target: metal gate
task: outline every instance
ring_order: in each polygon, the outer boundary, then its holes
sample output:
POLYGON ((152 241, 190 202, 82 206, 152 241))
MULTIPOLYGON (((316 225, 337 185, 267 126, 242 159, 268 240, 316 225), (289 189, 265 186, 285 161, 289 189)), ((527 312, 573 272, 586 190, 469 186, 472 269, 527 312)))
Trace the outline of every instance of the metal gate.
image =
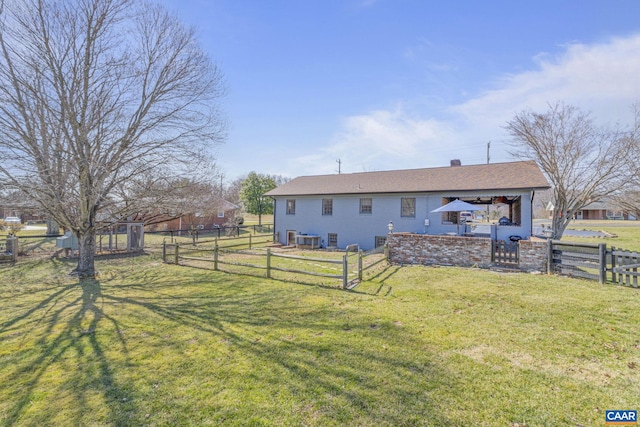
POLYGON ((494 240, 492 243, 492 263, 500 266, 517 267, 519 263, 519 241, 494 240))

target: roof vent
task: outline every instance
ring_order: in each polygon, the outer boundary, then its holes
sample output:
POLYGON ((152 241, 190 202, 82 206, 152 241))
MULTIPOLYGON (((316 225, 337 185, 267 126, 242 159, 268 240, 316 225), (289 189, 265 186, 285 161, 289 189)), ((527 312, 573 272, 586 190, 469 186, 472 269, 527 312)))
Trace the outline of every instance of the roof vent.
POLYGON ((461 160, 459 159, 452 159, 450 162, 450 166, 452 167, 457 166, 461 166, 461 160))

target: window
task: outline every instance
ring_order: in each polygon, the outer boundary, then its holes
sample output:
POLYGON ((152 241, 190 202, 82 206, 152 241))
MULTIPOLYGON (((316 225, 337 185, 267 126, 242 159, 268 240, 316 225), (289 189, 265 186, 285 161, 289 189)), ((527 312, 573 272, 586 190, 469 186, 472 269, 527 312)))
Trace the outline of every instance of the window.
POLYGON ((360 214, 371 214, 372 212, 372 198, 360 198, 360 214))
POLYGON ((225 216, 225 212, 222 210, 221 210, 217 212, 217 217, 220 218, 224 218, 225 216))
POLYGON ((286 204, 286 214, 289 215, 295 215, 295 199, 287 199, 286 204))
POLYGON ((387 240, 387 236, 375 236, 375 247, 377 248, 385 245, 387 240))
POLYGON ((338 243, 338 237, 337 233, 328 233, 328 246, 331 247, 337 247, 338 243))
POLYGON ((415 217, 415 213, 416 199, 414 198, 401 198, 401 217, 415 217))
POLYGON ((323 199, 322 202, 322 215, 332 215, 333 211, 333 200, 331 199, 323 199))

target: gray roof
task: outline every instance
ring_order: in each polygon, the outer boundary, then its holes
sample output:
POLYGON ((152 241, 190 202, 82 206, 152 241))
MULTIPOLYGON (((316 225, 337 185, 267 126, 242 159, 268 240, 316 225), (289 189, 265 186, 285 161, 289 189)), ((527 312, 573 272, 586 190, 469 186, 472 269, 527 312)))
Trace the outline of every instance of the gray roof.
POLYGON ((269 196, 336 195, 345 194, 417 193, 451 191, 506 190, 535 189, 551 188, 535 161, 518 161, 514 162, 461 166, 455 166, 432 168, 324 175, 298 177, 265 194, 269 196))

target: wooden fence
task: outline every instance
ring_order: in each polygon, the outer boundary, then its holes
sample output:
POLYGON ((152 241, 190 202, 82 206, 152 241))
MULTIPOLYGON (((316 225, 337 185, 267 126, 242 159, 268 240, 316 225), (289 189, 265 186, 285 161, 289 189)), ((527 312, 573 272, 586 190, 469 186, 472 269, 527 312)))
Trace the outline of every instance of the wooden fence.
POLYGON ((163 262, 181 264, 185 261, 204 263, 211 266, 215 272, 220 270, 220 266, 224 265, 263 270, 266 278, 272 278, 272 272, 277 271, 295 275, 305 275, 338 280, 344 289, 352 289, 362 280, 364 272, 385 261, 387 257, 365 262, 373 255, 383 253, 385 248, 380 248, 366 252, 359 250, 355 244, 351 246, 344 252, 338 253, 322 252, 328 254, 327 258, 303 256, 290 254, 262 246, 256 246, 255 237, 248 236, 249 241, 240 243, 230 243, 229 240, 239 240, 247 238, 229 239, 222 241, 214 241, 212 246, 206 247, 200 242, 194 244, 164 243, 162 252, 163 262), (286 261, 276 266, 278 259, 286 261))
POLYGON ((640 253, 617 249, 612 246, 610 253, 610 259, 612 278, 612 282, 629 286, 638 287, 638 278, 640 274, 637 269, 640 267, 640 253))
POLYGON ((549 273, 556 273, 596 280, 603 284, 610 279, 614 283, 630 286, 638 287, 638 281, 640 262, 640 253, 613 248, 607 250, 606 243, 594 244, 575 243, 553 240, 548 241, 549 248, 548 252, 549 256, 548 267, 549 273))
POLYGON ((15 262, 17 261, 18 251, 18 238, 14 236, 12 237, 7 237, 5 241, 0 243, 0 263, 15 262))
POLYGON ((491 257, 492 263, 496 264, 496 265, 517 267, 519 263, 519 245, 518 241, 492 240, 492 252, 491 257))
POLYGON ((144 231, 148 235, 159 235, 168 238, 172 244, 177 237, 188 237, 198 242, 200 239, 213 238, 225 239, 226 238, 240 237, 247 234, 259 235, 260 234, 268 234, 272 235, 273 231, 273 224, 263 224, 259 225, 254 225, 219 226, 201 229, 196 227, 192 228, 169 230, 144 231))

